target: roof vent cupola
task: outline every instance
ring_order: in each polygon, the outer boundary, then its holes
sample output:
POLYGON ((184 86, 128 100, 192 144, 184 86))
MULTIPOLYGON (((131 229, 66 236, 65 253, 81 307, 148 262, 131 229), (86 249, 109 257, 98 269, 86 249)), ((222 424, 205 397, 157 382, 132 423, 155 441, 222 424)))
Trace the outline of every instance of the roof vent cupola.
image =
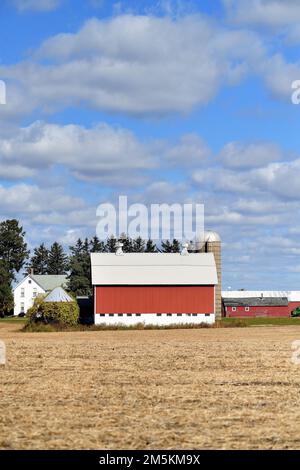
POLYGON ((181 254, 182 256, 186 256, 189 255, 188 249, 189 247, 189 243, 183 243, 182 245, 182 249, 181 254))
POLYGON ((115 254, 118 256, 120 256, 124 255, 123 248, 122 250, 123 246, 123 243, 119 242, 116 245, 116 250, 115 254))

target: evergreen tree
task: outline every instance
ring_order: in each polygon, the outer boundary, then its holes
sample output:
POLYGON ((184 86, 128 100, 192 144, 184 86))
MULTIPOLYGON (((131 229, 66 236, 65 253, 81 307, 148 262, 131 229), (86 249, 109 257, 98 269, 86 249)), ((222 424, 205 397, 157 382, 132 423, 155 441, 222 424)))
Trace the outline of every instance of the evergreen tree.
POLYGON ((171 253, 172 251, 172 245, 170 241, 168 240, 164 241, 162 241, 161 246, 161 251, 164 253, 171 253))
POLYGON ((181 251, 180 248, 180 243, 177 239, 173 239, 172 242, 168 240, 164 241, 162 241, 161 245, 162 249, 161 251, 165 253, 178 253, 181 251))
POLYGON ((27 249, 27 245, 24 240, 25 233, 17 220, 13 219, 11 220, 7 220, 0 223, 0 260, 4 261, 6 268, 9 272, 12 279, 15 279, 15 274, 21 270, 25 263, 30 253, 27 249))
POLYGON ((149 238, 146 244, 145 252, 150 253, 156 253, 158 251, 156 246, 154 242, 150 239, 149 238))
POLYGON ((69 264, 70 272, 68 278, 69 279, 68 286, 71 292, 72 292, 76 295, 92 295, 91 278, 90 249, 90 244, 86 238, 84 242, 80 239, 78 239, 75 245, 70 247, 70 253, 69 264))
POLYGON ((105 251, 105 243, 96 236, 94 236, 90 241, 90 251, 96 253, 100 253, 105 251))
POLYGON ((181 245, 179 241, 177 239, 173 239, 172 244, 172 252, 175 253, 180 253, 181 249, 181 245))
POLYGON ((88 238, 85 238, 83 245, 83 252, 84 254, 88 254, 89 256, 90 252, 90 244, 88 238))
POLYGON ((27 266, 28 269, 32 269, 34 274, 43 275, 47 274, 48 272, 49 250, 45 246, 43 242, 40 246, 34 249, 33 255, 30 260, 27 266))
POLYGON ((67 273, 68 269, 68 258, 64 251, 63 246, 56 242, 54 242, 51 247, 49 252, 48 259, 47 270, 48 274, 53 275, 62 275, 67 273))
POLYGON ((12 278, 6 265, 4 261, 0 259, 0 317, 3 317, 8 314, 13 310, 14 304, 14 299, 11 284, 12 278))
POLYGON ((127 234, 123 233, 122 233, 120 237, 120 240, 123 244, 123 249, 124 253, 129 253, 133 252, 133 242, 131 238, 129 238, 127 234))
POLYGON ((140 252, 145 252, 145 242, 140 236, 133 240, 133 252, 137 253, 140 252))
POLYGON ((115 253, 116 249, 117 239, 112 235, 107 239, 105 247, 106 252, 113 253, 115 253))
POLYGON ((74 246, 70 246, 69 248, 71 255, 71 256, 75 256, 80 255, 83 251, 83 245, 84 247, 83 241, 79 238, 74 246))

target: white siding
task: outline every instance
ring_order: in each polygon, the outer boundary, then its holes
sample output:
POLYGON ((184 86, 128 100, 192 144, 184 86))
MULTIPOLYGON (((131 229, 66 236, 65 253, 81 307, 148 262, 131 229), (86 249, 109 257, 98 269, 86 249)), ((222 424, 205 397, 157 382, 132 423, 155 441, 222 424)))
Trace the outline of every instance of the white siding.
POLYGON ((14 290, 14 315, 19 315, 22 311, 22 304, 24 304, 24 313, 26 313, 28 309, 32 307, 34 300, 34 294, 44 294, 45 292, 34 280, 27 276, 14 290), (22 294, 23 291, 24 297, 22 294))
POLYGON ((95 314, 95 324, 98 325, 102 324, 109 325, 115 325, 117 324, 129 326, 138 324, 139 323, 143 323, 146 325, 153 325, 162 326, 178 324, 201 324, 199 323, 213 324, 215 321, 215 315, 211 314, 207 316, 204 314, 199 314, 195 315, 191 314, 181 314, 183 315, 171 314, 170 316, 166 314, 156 315, 158 314, 142 314, 138 316, 135 313, 130 316, 124 313, 121 317, 117 314, 110 315, 105 313, 104 316, 99 314, 95 314))

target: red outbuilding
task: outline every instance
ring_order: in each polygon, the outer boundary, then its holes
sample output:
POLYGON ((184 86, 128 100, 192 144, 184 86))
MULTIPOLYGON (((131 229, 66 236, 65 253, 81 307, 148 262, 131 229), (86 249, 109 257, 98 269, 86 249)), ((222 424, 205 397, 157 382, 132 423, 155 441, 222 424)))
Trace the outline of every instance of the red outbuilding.
POLYGON ((252 297, 246 298, 240 297, 242 298, 224 298, 223 303, 226 317, 290 317, 290 311, 289 302, 287 297, 252 297))

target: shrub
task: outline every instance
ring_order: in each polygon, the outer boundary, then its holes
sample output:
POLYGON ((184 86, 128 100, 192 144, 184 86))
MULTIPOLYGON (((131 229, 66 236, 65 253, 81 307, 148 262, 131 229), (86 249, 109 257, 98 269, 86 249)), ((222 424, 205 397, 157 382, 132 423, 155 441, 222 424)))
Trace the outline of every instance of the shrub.
POLYGON ((300 315, 300 307, 297 307, 292 313, 292 317, 299 317, 300 315))
POLYGON ((43 297, 39 296, 35 301, 33 307, 29 309, 27 313, 28 321, 30 323, 56 324, 64 326, 72 326, 77 324, 79 319, 79 308, 77 303, 75 300, 72 302, 45 302, 43 297))

